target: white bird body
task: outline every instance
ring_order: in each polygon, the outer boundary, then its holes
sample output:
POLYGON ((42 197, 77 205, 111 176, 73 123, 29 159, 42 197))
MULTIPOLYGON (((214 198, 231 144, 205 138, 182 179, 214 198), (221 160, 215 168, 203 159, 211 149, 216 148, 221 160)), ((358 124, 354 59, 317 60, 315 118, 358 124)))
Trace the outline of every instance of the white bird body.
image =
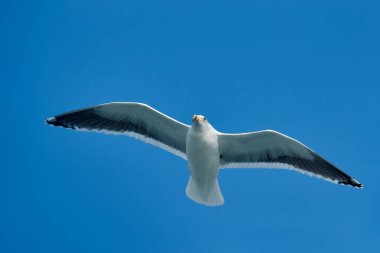
POLYGON ((217 179, 220 168, 269 168, 288 169, 314 176, 336 183, 362 188, 362 184, 345 173, 300 142, 276 131, 268 130, 238 134, 227 134, 216 131, 203 115, 194 115, 192 126, 184 124, 164 114, 145 104, 129 102, 117 102, 99 105, 66 113, 46 119, 47 124, 80 130, 93 131, 106 133, 127 135, 159 147, 188 161, 190 177, 186 190, 187 196, 198 203, 210 206, 222 205, 224 201, 217 179))
MULTIPOLYGON (((218 185, 217 178, 219 173, 220 163, 218 140, 218 133, 209 123, 207 126, 203 126, 196 121, 189 130, 186 139, 186 153, 191 177, 190 177, 187 189, 186 190, 187 196, 198 203, 205 204, 223 204, 224 201, 218 185)), ((194 116, 197 117, 204 117, 202 116, 194 116)))

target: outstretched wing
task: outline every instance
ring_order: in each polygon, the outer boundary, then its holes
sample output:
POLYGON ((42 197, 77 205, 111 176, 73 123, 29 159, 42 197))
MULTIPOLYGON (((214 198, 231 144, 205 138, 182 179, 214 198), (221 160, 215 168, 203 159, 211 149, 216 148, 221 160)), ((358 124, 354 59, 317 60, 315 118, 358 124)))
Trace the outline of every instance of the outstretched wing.
POLYGON ((240 134, 220 134, 219 139, 220 160, 222 168, 270 168, 291 169, 306 174, 322 178, 326 180, 341 184, 349 185, 361 188, 362 184, 345 173, 332 164, 321 157, 306 146, 294 139, 275 131, 266 130, 256 132, 240 134))
POLYGON ((115 134, 124 134, 138 139, 157 146, 183 158, 186 159, 186 138, 189 126, 184 124, 169 117, 147 105, 139 103, 130 103, 114 102, 95 106, 66 113, 53 117, 47 119, 45 123, 49 124, 77 130, 87 130, 115 134))

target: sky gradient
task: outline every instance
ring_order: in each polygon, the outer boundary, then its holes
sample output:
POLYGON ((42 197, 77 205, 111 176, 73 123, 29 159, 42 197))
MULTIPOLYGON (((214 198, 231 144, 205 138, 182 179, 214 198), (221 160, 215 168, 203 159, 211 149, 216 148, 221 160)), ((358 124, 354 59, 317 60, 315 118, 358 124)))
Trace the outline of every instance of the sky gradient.
POLYGON ((219 252, 378 252, 380 245, 380 186, 379 182, 380 74, 380 1, 263 1, 1 1, 0 6, 0 66, 2 122, 0 185, 0 252, 219 252), (44 124, 45 118, 71 110, 113 101, 133 101, 146 103, 179 121, 190 124, 193 114, 203 114, 218 131, 234 133, 274 129, 299 140, 364 184, 363 190, 337 185, 290 171, 270 170, 223 170, 219 176, 219 182, 225 201, 224 206, 211 208, 195 204, 184 195, 189 175, 186 162, 160 149, 125 136, 111 136, 51 127, 44 124))

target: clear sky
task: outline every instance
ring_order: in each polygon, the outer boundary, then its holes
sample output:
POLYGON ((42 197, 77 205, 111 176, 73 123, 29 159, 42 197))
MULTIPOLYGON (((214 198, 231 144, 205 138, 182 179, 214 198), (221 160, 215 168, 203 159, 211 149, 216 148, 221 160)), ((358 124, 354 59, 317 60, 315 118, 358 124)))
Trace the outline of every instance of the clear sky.
POLYGON ((77 1, 1 1, 0 6, 0 68, 1 97, 0 242, 0 252, 218 252, 380 252, 380 170, 379 166, 380 90, 380 1, 323 0, 319 1, 267 1, 77 1), (282 132, 301 141, 365 185, 363 190, 337 185, 290 171, 270 170, 223 170, 219 176, 219 183, 226 202, 223 207, 211 208, 195 204, 184 195, 189 175, 186 162, 172 154, 125 136, 111 136, 50 127, 43 123, 45 118, 67 111, 113 101, 136 101, 146 103, 168 115, 190 125, 193 113, 204 114, 216 129, 223 132, 242 132, 271 129, 282 132))

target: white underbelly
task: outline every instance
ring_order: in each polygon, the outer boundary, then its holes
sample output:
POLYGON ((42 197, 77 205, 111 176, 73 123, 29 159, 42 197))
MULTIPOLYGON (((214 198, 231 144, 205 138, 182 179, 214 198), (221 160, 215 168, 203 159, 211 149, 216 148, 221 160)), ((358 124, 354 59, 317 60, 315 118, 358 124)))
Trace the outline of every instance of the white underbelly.
POLYGON ((196 184, 202 185, 205 187, 212 184, 216 179, 218 175, 220 163, 218 144, 216 135, 206 135, 196 134, 189 132, 187 140, 186 150, 189 167, 192 178, 198 183, 196 184))

